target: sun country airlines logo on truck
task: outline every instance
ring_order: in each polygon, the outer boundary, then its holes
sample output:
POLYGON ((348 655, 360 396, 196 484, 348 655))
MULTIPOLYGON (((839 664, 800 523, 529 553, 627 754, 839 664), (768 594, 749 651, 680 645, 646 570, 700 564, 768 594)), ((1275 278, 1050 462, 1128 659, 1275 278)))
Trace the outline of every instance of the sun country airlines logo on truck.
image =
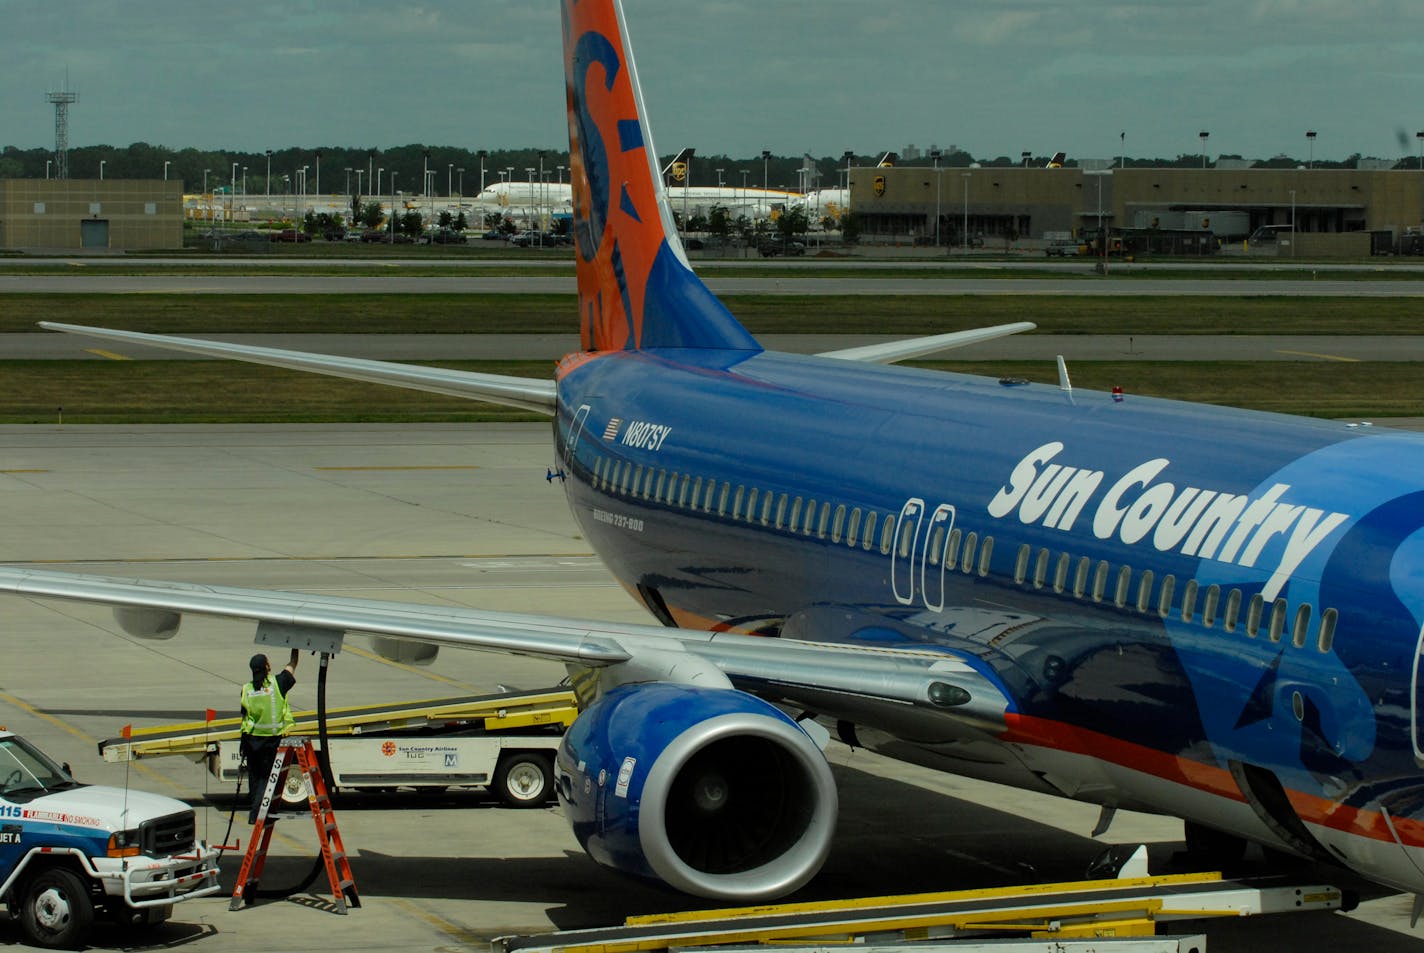
POLYGON ((1127 545, 1152 546, 1155 550, 1255 568, 1270 542, 1278 536, 1283 543, 1279 556, 1261 568, 1272 570, 1261 595, 1273 600, 1297 566, 1349 516, 1289 502, 1290 484, 1277 482, 1255 497, 1193 486, 1180 487, 1162 476, 1172 461, 1161 457, 1145 461, 1109 482, 1105 471, 1056 462, 1066 445, 1055 440, 1031 451, 1014 466, 1007 480, 988 503, 988 513, 998 520, 1015 514, 1022 523, 1070 532, 1082 521, 1091 520, 1092 533, 1101 540, 1116 539, 1127 545))

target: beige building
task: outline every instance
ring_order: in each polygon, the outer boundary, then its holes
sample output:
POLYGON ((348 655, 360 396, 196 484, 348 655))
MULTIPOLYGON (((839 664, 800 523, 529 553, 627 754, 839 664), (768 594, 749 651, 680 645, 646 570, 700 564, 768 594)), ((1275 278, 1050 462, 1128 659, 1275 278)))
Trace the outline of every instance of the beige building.
POLYGON ((0 180, 0 249, 84 250, 176 249, 183 246, 182 182, 177 180, 5 179, 0 180))
POLYGON ((1178 169, 981 168, 901 166, 851 170, 851 202, 865 238, 959 246, 967 234, 970 243, 1039 240, 1069 233, 1078 236, 1102 226, 1114 232, 1211 233, 1214 242, 1239 243, 1266 227, 1293 233, 1303 252, 1308 245, 1312 254, 1364 255, 1392 250, 1406 234, 1417 234, 1424 223, 1424 170, 1178 169))

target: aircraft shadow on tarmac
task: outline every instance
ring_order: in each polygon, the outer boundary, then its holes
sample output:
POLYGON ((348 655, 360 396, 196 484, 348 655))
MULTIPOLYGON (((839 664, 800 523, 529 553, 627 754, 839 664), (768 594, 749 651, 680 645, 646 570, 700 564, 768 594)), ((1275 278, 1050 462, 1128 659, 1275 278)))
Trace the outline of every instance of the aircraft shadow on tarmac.
MULTIPOLYGON (((835 766, 842 807, 835 845, 822 872, 787 902, 981 888, 1082 879, 1107 844, 1003 811, 848 767, 835 766)), ((571 843, 562 853, 536 857, 482 854, 478 838, 472 838, 463 857, 424 857, 377 852, 354 845, 353 869, 362 895, 546 905, 549 919, 559 929, 612 925, 629 916, 729 906, 671 892, 600 868, 571 843)), ((1285 931, 1324 949, 1335 943, 1389 953, 1420 948, 1418 939, 1358 921, 1327 913, 1173 925, 1171 933, 1209 932, 1213 951, 1276 949, 1285 931)), ((410 810, 436 815, 453 810, 498 810, 501 823, 518 824, 522 812, 502 810, 486 795, 457 792, 442 794, 355 794, 337 801, 337 813, 410 810)), ((296 884, 312 868, 310 857, 271 856, 262 888, 296 884)), ((1385 893, 1328 867, 1301 865, 1289 871, 1306 882, 1334 884, 1368 897, 1385 893)), ((1188 872, 1180 842, 1149 844, 1153 874, 1188 872)), ((1254 849, 1239 875, 1261 875, 1277 871, 1254 849)), ((229 855, 223 862, 224 883, 232 883, 241 856, 229 855)), ((488 936, 511 931, 490 924, 488 936)))

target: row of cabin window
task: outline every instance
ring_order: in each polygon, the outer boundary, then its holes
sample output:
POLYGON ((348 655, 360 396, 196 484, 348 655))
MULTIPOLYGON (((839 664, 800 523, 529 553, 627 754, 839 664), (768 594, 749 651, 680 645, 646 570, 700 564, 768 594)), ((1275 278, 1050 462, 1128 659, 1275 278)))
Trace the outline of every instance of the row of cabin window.
MULTIPOLYGON (((1059 553, 1055 561, 1047 548, 1038 548, 1036 558, 1032 547, 1025 543, 1019 548, 1014 571, 1015 583, 1041 589, 1049 584, 1050 564, 1052 569, 1051 588, 1056 593, 1070 592, 1077 598, 1090 597, 1095 603, 1109 600, 1119 608, 1134 608, 1142 614, 1154 610, 1164 619, 1170 617, 1175 599, 1176 579, 1171 573, 1163 576, 1153 605, 1154 572, 1145 569, 1139 574, 1135 594, 1132 585, 1133 570, 1124 564, 1114 573, 1106 559, 1093 564, 1092 558, 1083 555, 1075 561, 1069 553, 1059 553)), ((1243 593, 1234 588, 1227 592, 1223 604, 1221 587, 1213 583, 1201 591, 1197 580, 1188 580, 1184 585, 1179 609, 1181 622, 1196 622, 1210 629, 1220 620, 1224 631, 1234 633, 1241 624, 1243 593)), ((1285 598, 1274 599, 1264 626, 1270 640, 1278 643, 1283 639, 1290 613, 1285 598)), ((1301 649, 1308 643, 1312 616, 1311 604, 1301 603, 1290 620, 1291 643, 1301 649)), ((1260 636, 1266 612, 1264 598, 1259 592, 1251 597, 1245 609, 1244 632, 1250 639, 1260 636)), ((1318 652, 1327 653, 1332 649, 1338 617, 1337 609, 1327 608, 1321 615, 1315 641, 1318 652)))
MULTIPOLYGON (((902 521, 896 541, 896 514, 838 504, 768 491, 713 480, 601 457, 595 464, 593 482, 595 489, 701 511, 821 538, 870 551, 876 547, 885 556, 898 547, 900 558, 909 558, 919 524, 909 520, 902 521)), ((928 565, 939 566, 943 559, 946 569, 960 568, 965 574, 988 576, 994 540, 955 528, 947 533, 943 524, 935 526, 927 546, 928 565)))

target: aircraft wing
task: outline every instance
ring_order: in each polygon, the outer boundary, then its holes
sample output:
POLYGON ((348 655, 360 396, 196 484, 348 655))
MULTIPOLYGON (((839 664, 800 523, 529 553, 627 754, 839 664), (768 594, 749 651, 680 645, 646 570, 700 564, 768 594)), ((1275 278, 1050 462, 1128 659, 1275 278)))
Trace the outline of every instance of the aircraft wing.
POLYGON ((456 397, 483 400, 551 415, 556 412, 556 387, 552 381, 311 353, 190 338, 106 329, 49 322, 38 322, 45 329, 226 359, 231 359, 425 391, 456 397))
POLYGON ((646 675, 636 680, 680 680, 679 670, 695 672, 700 664, 711 663, 736 685, 776 697, 834 709, 838 698, 849 708, 874 703, 949 715, 955 721, 990 730, 1002 727, 1008 702, 999 687, 961 656, 943 651, 830 644, 633 624, 277 591, 122 578, 0 566, 0 593, 110 605, 125 628, 142 637, 171 637, 184 613, 268 623, 331 634, 358 633, 429 645, 486 650, 547 659, 581 667, 600 667, 630 663, 646 675))
POLYGON ((1003 325, 981 328, 826 352, 822 352, 819 356, 844 360, 871 363, 891 363, 906 359, 954 349, 1034 329, 1036 325, 1031 322, 1016 322, 1003 325))

